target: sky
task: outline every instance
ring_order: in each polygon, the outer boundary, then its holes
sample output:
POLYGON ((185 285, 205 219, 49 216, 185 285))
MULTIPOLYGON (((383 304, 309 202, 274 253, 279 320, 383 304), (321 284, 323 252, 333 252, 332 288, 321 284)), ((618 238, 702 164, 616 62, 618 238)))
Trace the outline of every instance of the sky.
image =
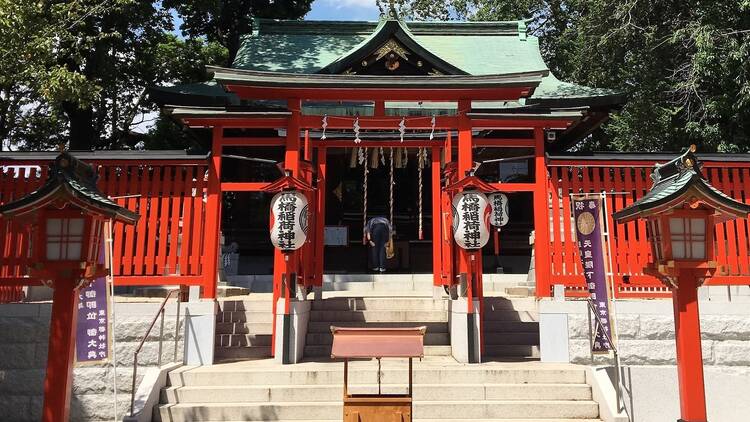
POLYGON ((305 17, 306 20, 377 20, 379 16, 379 10, 376 5, 374 0, 315 0, 311 6, 311 10, 305 17))

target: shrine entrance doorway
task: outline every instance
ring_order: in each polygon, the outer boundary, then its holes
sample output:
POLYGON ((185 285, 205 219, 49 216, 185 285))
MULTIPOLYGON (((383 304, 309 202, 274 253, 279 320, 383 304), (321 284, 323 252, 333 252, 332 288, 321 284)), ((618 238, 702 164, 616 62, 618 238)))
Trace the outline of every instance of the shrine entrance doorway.
POLYGON ((432 273, 433 208, 432 201, 434 195, 430 160, 432 149, 428 147, 389 147, 371 146, 374 142, 369 145, 326 149, 326 161, 325 264, 324 273, 366 273, 371 266, 369 262, 369 247, 362 241, 364 224, 370 217, 381 216, 387 218, 393 224, 394 257, 387 260, 386 269, 388 273, 432 273))

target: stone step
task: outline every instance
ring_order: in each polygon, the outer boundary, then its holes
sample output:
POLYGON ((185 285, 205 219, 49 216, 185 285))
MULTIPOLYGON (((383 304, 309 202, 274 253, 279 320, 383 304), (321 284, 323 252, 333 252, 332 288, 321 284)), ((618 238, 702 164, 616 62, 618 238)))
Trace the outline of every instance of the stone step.
MULTIPOLYGON (((244 402, 162 405, 159 409, 163 421, 219 421, 232 420, 263 421, 285 419, 298 420, 321 419, 339 419, 343 412, 343 404, 339 400, 327 402, 282 402, 248 403, 244 402)), ((525 400, 513 401, 493 400, 484 402, 457 401, 415 402, 413 406, 413 416, 423 418, 452 419, 452 415, 461 415, 467 418, 495 418, 498 414, 508 418, 583 418, 594 419, 598 417, 598 403, 591 401, 543 401, 525 400)))
MULTIPOLYGON (((583 419, 579 418, 572 419, 566 418, 546 418, 542 419, 536 418, 524 418, 520 419, 514 418, 511 419, 494 417, 486 419, 482 418, 465 419, 451 418, 450 420, 454 422, 602 422, 602 420, 597 418, 593 419, 587 418, 583 419)), ((414 418, 413 422, 445 422, 445 419, 434 419, 414 418)), ((307 422, 313 422, 312 420, 307 422)))
MULTIPOLYGON (((342 385, 317 385, 313 388, 298 385, 294 386, 275 385, 271 386, 227 386, 205 387, 172 387, 162 390, 162 403, 180 403, 275 402, 334 401, 341 398, 343 391, 342 385)), ((583 384, 470 384, 454 386, 431 384, 414 384, 414 401, 442 401, 447 395, 452 400, 472 401, 489 400, 569 400, 578 401, 592 400, 592 392, 590 386, 583 384)), ((353 394, 376 394, 378 390, 377 384, 349 384, 349 392, 353 394)), ((380 386, 383 394, 406 394, 408 387, 403 384, 388 384, 380 386)))
POLYGON ((539 318, 538 313, 529 311, 517 311, 501 310, 489 311, 485 310, 484 317, 484 321, 511 321, 534 322, 538 322, 539 318))
POLYGON ((484 335, 485 341, 485 346, 504 345, 539 345, 539 332, 511 332, 507 333, 493 332, 489 332, 485 331, 484 335))
POLYGON ((538 359, 540 357, 539 346, 537 345, 485 345, 484 354, 488 357, 517 357, 538 359))
POLYGON ((350 298, 340 297, 335 298, 330 298, 320 301, 313 301, 312 306, 312 311, 351 311, 374 310, 433 310, 446 311, 448 308, 448 301, 444 299, 421 298, 417 297, 410 298, 406 297, 354 297, 350 298))
MULTIPOLYGON (((198 368, 183 367, 169 373, 170 386, 211 386, 215 385, 230 386, 263 385, 271 383, 278 385, 298 385, 339 384, 343 382, 342 366, 310 363, 288 368, 284 367, 279 369, 239 368, 202 367, 198 368)), ((413 379, 415 384, 440 384, 444 385, 463 384, 586 384, 585 370, 577 368, 555 368, 540 367, 526 368, 496 368, 485 366, 461 366, 454 368, 435 367, 431 368, 415 367, 413 379)), ((373 365, 369 368, 360 368, 353 365, 350 369, 350 381, 354 383, 377 383, 377 366, 373 365)), ((398 384, 407 379, 407 370, 405 366, 398 368, 382 366, 382 384, 398 384)))
POLYGON ((273 321, 273 315, 271 312, 259 311, 228 311, 226 312, 221 312, 217 314, 217 322, 232 322, 265 323, 269 323, 273 321))
MULTIPOLYGON (((424 337, 424 345, 450 345, 450 335, 446 332, 427 332, 424 337)), ((332 345, 333 337, 329 330, 329 332, 313 333, 308 332, 306 339, 306 345, 332 345)))
POLYGON ((260 311, 272 313, 272 301, 269 297, 268 300, 222 300, 218 301, 219 310, 222 312, 231 311, 260 311))
POLYGON ((222 334, 220 335, 216 335, 215 342, 216 347, 234 347, 257 346, 271 346, 272 334, 222 334))
POLYGON ((310 321, 308 325, 308 333, 330 333, 331 324, 340 327, 358 327, 379 328, 386 327, 390 328, 403 327, 408 327, 427 326, 427 333, 435 333, 439 332, 444 333, 448 333, 448 326, 447 322, 406 322, 402 321, 386 322, 366 322, 368 323, 349 321, 338 321, 334 323, 330 322, 322 322, 310 321))
MULTIPOLYGON (((331 357, 331 344, 326 345, 306 345, 304 348, 304 356, 312 358, 323 357, 331 357)), ((425 356, 452 356, 451 345, 443 345, 425 345, 424 350, 425 356)))
POLYGON ((539 332, 539 323, 535 321, 513 321, 491 320, 484 320, 483 323, 484 333, 501 332, 539 332))
POLYGON ((263 359, 271 357, 271 346, 252 346, 230 347, 215 347, 215 358, 220 361, 237 360, 259 359, 263 359))
POLYGON ((416 310, 375 310, 353 311, 330 311, 314 310, 310 312, 310 322, 341 322, 345 321, 358 322, 401 322, 406 321, 429 322, 448 322, 448 315, 447 311, 439 310, 432 311, 416 310))
POLYGON ((484 302, 484 307, 485 313, 488 313, 496 311, 507 311, 511 310, 520 311, 531 311, 535 313, 537 312, 538 306, 536 298, 515 298, 494 296, 492 297, 485 297, 484 302))
POLYGON ((586 418, 593 419, 598 418, 599 414, 598 404, 593 401, 546 401, 524 400, 513 401, 497 400, 489 400, 481 402, 461 401, 431 402, 415 402, 413 406, 413 415, 420 418, 451 419, 456 415, 460 415, 466 418, 479 418, 490 419, 501 415, 506 418, 586 418))
POLYGON ((270 334, 270 331, 267 333, 260 332, 262 333, 254 332, 250 331, 250 328, 258 328, 262 326, 256 324, 272 324, 272 318, 268 321, 248 322, 220 322, 216 323, 216 334, 270 334))

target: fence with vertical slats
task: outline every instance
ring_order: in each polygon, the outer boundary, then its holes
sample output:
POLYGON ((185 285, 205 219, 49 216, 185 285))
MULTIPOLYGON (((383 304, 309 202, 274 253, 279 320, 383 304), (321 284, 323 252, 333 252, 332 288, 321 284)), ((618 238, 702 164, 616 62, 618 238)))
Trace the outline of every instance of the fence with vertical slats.
MULTIPOLYGON (((140 214, 140 219, 135 226, 115 225, 113 241, 113 271, 116 285, 202 284, 203 259, 202 255, 205 215, 205 197, 207 162, 204 156, 196 159, 186 158, 176 160, 84 160, 96 166, 99 175, 98 188, 121 205, 140 214)), ((0 219, 0 250, 2 254, 0 264, 0 280, 18 279, 25 276, 29 260, 28 222, 0 219)), ((0 164, 0 204, 12 201, 41 186, 46 179, 50 161, 14 160, 0 164)))
MULTIPOLYGON (((606 224, 610 233, 611 264, 614 276, 616 296, 621 297, 662 297, 672 294, 656 278, 643 274, 643 268, 652 260, 644 222, 636 221, 625 224, 615 224, 612 219, 612 213, 629 205, 644 195, 652 187, 650 176, 655 160, 623 160, 613 159, 609 161, 570 157, 554 157, 549 163, 550 236, 551 264, 550 284, 564 284, 568 295, 587 295, 575 238, 575 229, 570 207, 570 194, 608 192, 606 224)), ((709 280, 709 284, 737 284, 750 285, 750 263, 748 235, 748 218, 717 225, 715 230, 716 256, 720 271, 709 280)), ((708 160, 704 162, 704 174, 715 187, 739 201, 750 203, 750 192, 745 193, 750 187, 750 157, 733 157, 733 161, 708 160)))

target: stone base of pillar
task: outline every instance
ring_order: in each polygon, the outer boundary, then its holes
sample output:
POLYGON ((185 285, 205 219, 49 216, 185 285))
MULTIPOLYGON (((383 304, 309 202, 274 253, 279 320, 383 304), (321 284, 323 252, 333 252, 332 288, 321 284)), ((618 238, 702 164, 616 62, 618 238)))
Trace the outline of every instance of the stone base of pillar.
POLYGON ((276 332, 274 348, 274 358, 278 363, 287 364, 299 363, 303 357, 307 331, 312 301, 302 300, 292 300, 290 303, 289 315, 284 313, 284 299, 282 298, 277 302, 276 321, 276 332))
POLYGON ((481 363, 481 357, 480 349, 481 341, 481 336, 479 306, 480 300, 473 299, 473 305, 474 313, 468 313, 468 299, 464 297, 457 298, 459 299, 449 301, 449 327, 452 355, 459 363, 481 363))
POLYGON ((216 334, 216 317, 218 310, 218 304, 213 298, 199 301, 183 303, 184 310, 185 314, 184 319, 185 332, 184 341, 184 365, 212 365, 214 362, 215 340, 216 334))

